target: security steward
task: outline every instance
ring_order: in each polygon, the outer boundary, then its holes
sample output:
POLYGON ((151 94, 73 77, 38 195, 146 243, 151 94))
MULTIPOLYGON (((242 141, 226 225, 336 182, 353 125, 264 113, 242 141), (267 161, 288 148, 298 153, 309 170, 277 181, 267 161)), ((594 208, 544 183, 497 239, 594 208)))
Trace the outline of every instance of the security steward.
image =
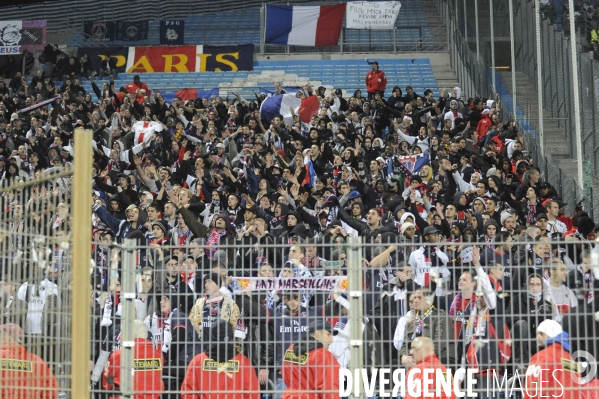
POLYGON ((283 394, 282 399, 308 399, 312 398, 327 399, 339 399, 339 364, 333 354, 327 350, 333 339, 333 330, 330 323, 322 319, 312 321, 309 325, 308 332, 300 342, 292 345, 286 351, 283 358, 282 376, 287 387, 283 394))
MULTIPOLYGON (((162 371, 164 362, 161 350, 155 349, 151 341, 147 339, 148 335, 148 331, 146 325, 140 321, 134 321, 134 345, 133 364, 134 374, 133 387, 135 394, 135 398, 144 399, 159 399, 164 390, 164 384, 162 378, 162 371)), ((115 392, 109 397, 116 398, 120 397, 121 369, 121 350, 117 349, 111 354, 104 371, 103 380, 103 386, 106 390, 115 392)))
MULTIPOLYGON (((429 394, 438 398, 455 399, 455 394, 452 383, 449 396, 445 392, 440 386, 440 381, 436 379, 437 370, 440 370, 447 379, 448 377, 446 367, 440 361, 435 353, 433 341, 428 337, 417 337, 411 343, 411 349, 410 354, 416 363, 410 370, 419 370, 419 372, 414 371, 414 377, 412 391, 421 395, 421 397, 429 396, 429 394), (429 379, 427 387, 424 384, 425 379, 424 376, 426 370, 434 370, 433 378, 429 379), (437 396, 437 388, 439 385, 441 396, 437 396)), ((408 389, 406 399, 413 399, 408 389)))
POLYGON ((0 398, 27 398, 54 399, 58 398, 58 383, 45 361, 30 352, 22 345, 23 330, 18 325, 11 323, 0 325, 0 398))
POLYGON ((537 326, 537 344, 542 349, 531 358, 525 376, 525 386, 523 392, 523 399, 540 398, 541 392, 547 397, 566 399, 573 399, 581 397, 578 383, 580 379, 578 365, 572 358, 570 352, 571 348, 568 333, 562 329, 561 325, 553 320, 545 320, 537 326))
POLYGON ((181 399, 195 399, 202 397, 229 399, 260 399, 260 388, 256 372, 249 359, 238 351, 234 341, 234 333, 230 322, 220 319, 211 328, 211 342, 206 351, 199 354, 190 362, 181 389, 181 399))

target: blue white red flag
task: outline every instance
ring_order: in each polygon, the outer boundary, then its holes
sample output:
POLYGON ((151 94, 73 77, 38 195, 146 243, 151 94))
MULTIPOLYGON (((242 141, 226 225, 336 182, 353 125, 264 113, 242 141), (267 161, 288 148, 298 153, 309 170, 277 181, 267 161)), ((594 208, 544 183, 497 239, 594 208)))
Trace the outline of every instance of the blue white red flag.
POLYGON ((337 46, 338 44, 346 8, 345 2, 337 5, 321 6, 289 6, 267 5, 266 10, 265 42, 275 44, 309 46, 337 46))
POLYGON ((260 112, 263 119, 270 121, 277 115, 282 115, 285 123, 291 125, 293 124, 293 120, 290 108, 293 108, 295 113, 299 114, 302 121, 306 123, 310 121, 312 116, 317 115, 320 107, 319 101, 317 96, 312 96, 302 99, 293 94, 283 94, 265 98, 261 105, 260 112))
POLYGON ((395 165, 400 169, 406 180, 411 180, 414 174, 418 173, 422 167, 426 165, 430 165, 430 161, 428 152, 423 154, 412 155, 406 156, 399 156, 395 158, 395 165))

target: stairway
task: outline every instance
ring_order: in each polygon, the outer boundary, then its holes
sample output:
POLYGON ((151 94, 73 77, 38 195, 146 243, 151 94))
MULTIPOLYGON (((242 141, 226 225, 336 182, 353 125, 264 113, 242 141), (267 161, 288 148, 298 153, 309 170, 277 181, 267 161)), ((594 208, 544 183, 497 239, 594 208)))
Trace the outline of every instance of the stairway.
MULTIPOLYGON (((575 140, 570 139, 563 128, 559 126, 559 121, 552 117, 550 110, 543 109, 544 133, 544 154, 547 159, 547 165, 538 165, 545 179, 555 186, 558 192, 568 204, 566 208, 567 213, 571 214, 576 203, 585 197, 576 186, 578 161, 572 157, 571 153, 575 155, 575 140)), ((535 87, 523 72, 515 72, 517 95, 516 101, 518 106, 524 113, 537 132, 539 118, 537 94, 535 87)), ((512 93, 511 71, 503 71, 498 73, 511 95, 512 93)), ((585 198, 585 209, 591 215, 591 201, 594 201, 593 209, 599 209, 599 203, 595 194, 592 198, 585 198)), ((599 180, 594 178, 592 183, 593 193, 599 192, 599 180)), ((537 133, 537 141, 540 135, 537 133)))

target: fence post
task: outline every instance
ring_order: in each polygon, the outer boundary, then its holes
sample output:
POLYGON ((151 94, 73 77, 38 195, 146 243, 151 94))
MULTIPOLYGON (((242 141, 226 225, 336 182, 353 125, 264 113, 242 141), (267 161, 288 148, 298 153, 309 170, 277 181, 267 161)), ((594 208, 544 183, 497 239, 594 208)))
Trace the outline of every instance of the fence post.
POLYGON ((135 252, 134 251, 137 246, 136 240, 130 239, 125 239, 123 245, 123 262, 122 291, 123 303, 122 307, 121 352, 122 363, 121 366, 121 388, 123 397, 128 399, 133 397, 133 365, 134 339, 133 322, 135 319, 135 307, 134 303, 136 296, 135 268, 136 268, 135 252))
POLYGON ((537 63, 537 97, 539 118, 538 123, 538 129, 540 148, 541 157, 544 157, 544 130, 543 107, 543 90, 542 67, 542 57, 541 34, 541 21, 540 0, 536 0, 535 7, 535 15, 536 41, 537 63))
POLYGON ((463 10, 464 24, 464 38, 468 46, 468 34, 467 30, 468 26, 467 21, 468 21, 467 16, 467 11, 466 0, 463 0, 463 4, 464 12, 463 10))
POLYGON ((266 12, 265 5, 263 2, 260 9, 260 51, 261 55, 264 55, 265 51, 265 32, 266 12))
POLYGON ((340 54, 343 54, 344 44, 343 46, 344 34, 344 29, 342 29, 340 33, 340 54))
MULTIPOLYGON (((575 18, 570 17, 570 34, 571 46, 572 80, 574 107, 574 125, 576 137, 577 174, 579 187, 583 189, 584 172, 583 167, 583 150, 581 124, 580 111, 580 99, 578 69, 577 39, 576 37, 575 18)), ((574 0, 569 0, 569 10, 574 10, 574 0)))
POLYGON ((491 59, 492 81, 492 89, 494 95, 496 92, 496 87, 495 64, 495 59, 494 26, 493 0, 489 0, 490 14, 490 19, 491 41, 491 59))
POLYGON ((517 104, 516 81, 515 58, 515 46, 514 23, 514 13, 513 0, 509 0, 509 18, 510 40, 511 68, 512 90, 512 95, 513 103, 512 109, 514 121, 515 123, 517 120, 517 104))
POLYGON ((481 61, 480 60, 480 44, 479 29, 479 25, 478 4, 478 0, 475 0, 475 26, 476 42, 476 46, 477 60, 481 61))
POLYGON ((397 54, 397 37, 396 33, 397 31, 397 27, 394 27, 393 30, 393 48, 394 54, 397 54))
POLYGON ((89 289, 90 276, 89 275, 91 234, 91 224, 83 222, 91 220, 91 205, 89 201, 89 193, 91 189, 92 153, 91 143, 93 132, 90 130, 76 129, 74 133, 75 140, 74 145, 74 186, 78 188, 73 194, 73 220, 82 221, 73 224, 73 264, 80 266, 73 268, 73 297, 72 316, 77 315, 78 323, 73 323, 72 339, 71 343, 72 363, 72 397, 83 398, 89 398, 89 360, 90 356, 89 345, 84 343, 90 342, 90 326, 88 322, 90 315, 89 301, 91 293, 89 289))
MULTIPOLYGON (((347 255, 348 263, 348 282, 349 286, 348 299, 350 303, 349 317, 350 329, 349 347, 350 351, 349 368, 352 373, 362 369, 363 365, 363 335, 362 324, 363 320, 362 273, 361 249, 362 241, 361 237, 350 237, 348 241, 349 251, 347 255)), ((359 384, 359 392, 353 392, 352 398, 358 399, 362 399, 362 384, 359 384)))

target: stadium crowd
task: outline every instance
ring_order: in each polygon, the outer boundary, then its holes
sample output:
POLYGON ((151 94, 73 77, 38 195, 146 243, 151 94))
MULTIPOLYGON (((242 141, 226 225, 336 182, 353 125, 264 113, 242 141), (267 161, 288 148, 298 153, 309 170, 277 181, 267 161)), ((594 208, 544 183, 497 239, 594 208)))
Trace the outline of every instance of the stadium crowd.
MULTIPOLYGON (((93 238, 90 310, 92 331, 90 377, 98 398, 119 393, 122 249, 124 239, 137 239, 136 359, 157 359, 136 366, 135 388, 163 392, 162 398, 195 397, 193 392, 223 389, 269 391, 276 387, 276 398, 303 390, 322 390, 321 397, 338 397, 337 369, 349 367, 349 302, 345 291, 322 292, 317 290, 261 291, 241 286, 244 277, 287 278, 333 277, 347 275, 348 237, 362 237, 364 360, 370 366, 410 369, 422 360, 414 343, 421 337, 431 338, 433 347, 426 350, 448 367, 478 367, 480 380, 494 369, 508 376, 524 372, 540 346, 558 345, 566 351, 580 349, 595 353, 598 284, 590 264, 598 227, 578 203, 573 214, 565 214, 565 204, 531 160, 521 132, 513 122, 504 120, 497 99, 462 98, 459 87, 443 91, 438 99, 430 89, 420 93, 390 84, 375 62, 363 88, 350 92, 305 86, 294 95, 304 100, 317 95, 321 107, 308 121, 297 115, 262 120, 260 110, 264 95, 249 100, 237 95, 168 102, 138 77, 124 87, 89 76, 94 93, 86 93, 77 75, 50 76, 39 70, 30 81, 17 74, 7 87, 0 79, 0 180, 2 188, 72 168, 74 128, 92 130, 94 151, 92 184, 93 238), (210 377, 213 370, 235 373, 234 365, 244 367, 242 382, 210 377), (312 353, 308 365, 300 359, 305 353, 312 353), (56 96, 55 102, 35 106, 56 96)), ((67 176, 4 192, 0 198, 2 213, 2 322, 19 325, 8 328, 52 367, 55 376, 68 375, 68 335, 71 279, 68 240, 74 222, 69 205, 75 188, 67 176), (43 276, 34 265, 46 260, 43 276)), ((275 82, 277 95, 286 90, 275 82)))

